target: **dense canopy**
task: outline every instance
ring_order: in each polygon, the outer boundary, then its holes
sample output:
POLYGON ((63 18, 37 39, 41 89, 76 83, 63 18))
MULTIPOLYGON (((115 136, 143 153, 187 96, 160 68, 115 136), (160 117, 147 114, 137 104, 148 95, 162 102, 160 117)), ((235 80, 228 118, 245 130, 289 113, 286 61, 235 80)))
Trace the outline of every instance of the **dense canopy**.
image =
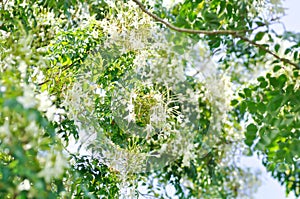
POLYGON ((258 155, 266 168, 285 188, 287 193, 300 194, 300 33, 277 30, 273 25, 278 25, 285 11, 280 0, 126 0, 1 0, 0 5, 0 198, 127 198, 251 198, 259 185, 260 179, 257 172, 240 165, 239 158, 244 155, 251 156, 258 155))

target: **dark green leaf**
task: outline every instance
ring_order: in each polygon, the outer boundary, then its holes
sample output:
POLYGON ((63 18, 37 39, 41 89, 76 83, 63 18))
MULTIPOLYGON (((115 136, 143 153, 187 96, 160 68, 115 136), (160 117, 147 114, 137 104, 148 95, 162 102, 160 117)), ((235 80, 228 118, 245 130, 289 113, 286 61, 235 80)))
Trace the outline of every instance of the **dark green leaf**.
POLYGON ((264 37, 265 33, 266 32, 258 32, 255 36, 254 40, 257 41, 259 41, 264 37))
POLYGON ((251 89, 247 88, 244 88, 244 92, 246 97, 251 97, 251 93, 252 93, 251 89))
POLYGON ((273 71, 275 72, 279 71, 282 67, 280 65, 276 65, 275 67, 274 65, 273 71))
POLYGON ((274 112, 272 111, 276 111, 280 107, 283 100, 283 96, 279 95, 275 97, 269 102, 267 109, 269 109, 267 110, 274 112))
POLYGON ((255 138, 258 129, 256 125, 252 123, 248 125, 246 129, 247 130, 247 134, 248 136, 246 137, 250 136, 254 136, 255 138))
POLYGON ((276 44, 275 47, 274 47, 276 52, 278 53, 280 46, 280 44, 276 44))
POLYGON ((239 102, 239 101, 235 99, 231 101, 231 106, 234 106, 238 104, 239 102))

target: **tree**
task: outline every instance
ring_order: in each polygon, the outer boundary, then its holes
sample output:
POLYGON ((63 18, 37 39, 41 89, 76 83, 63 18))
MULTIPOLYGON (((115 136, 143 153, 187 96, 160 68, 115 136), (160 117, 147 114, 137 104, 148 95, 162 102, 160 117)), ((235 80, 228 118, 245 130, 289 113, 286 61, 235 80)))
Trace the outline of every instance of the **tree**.
POLYGON ((250 198, 259 184, 259 178, 252 170, 240 167, 237 160, 240 154, 257 154, 262 157, 263 164, 280 183, 286 187, 286 192, 300 196, 300 140, 300 79, 299 75, 300 61, 299 51, 300 45, 299 33, 285 31, 282 35, 273 29, 272 24, 279 23, 284 11, 280 1, 243 0, 147 1, 80 0, 60 1, 53 0, 37 1, 12 0, 1 1, 0 20, 0 160, 0 198, 176 198, 250 198))

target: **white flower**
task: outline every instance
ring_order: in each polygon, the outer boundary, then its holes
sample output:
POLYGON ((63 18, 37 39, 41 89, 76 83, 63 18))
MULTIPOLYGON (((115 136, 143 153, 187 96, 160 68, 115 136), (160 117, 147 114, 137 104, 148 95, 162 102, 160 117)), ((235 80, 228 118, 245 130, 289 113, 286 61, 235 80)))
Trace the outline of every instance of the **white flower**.
POLYGON ((135 99, 136 99, 137 95, 135 92, 131 92, 130 97, 130 98, 135 99))
POLYGON ((184 0, 163 0, 163 1, 162 5, 168 9, 169 9, 176 5, 177 4, 184 2, 184 0))
POLYGON ((132 112, 134 111, 134 105, 131 103, 129 103, 126 109, 127 111, 132 112))
POLYGON ((36 99, 34 97, 34 93, 32 89, 29 85, 25 85, 24 87, 23 96, 21 96, 17 97, 17 101, 23 105, 26 109, 34 107, 36 104, 36 99))
POLYGON ((47 111, 52 105, 52 101, 51 101, 47 91, 45 91, 41 93, 36 96, 36 97, 39 101, 40 102, 39 105, 38 109, 41 111, 47 111))
POLYGON ((97 94, 101 97, 105 97, 106 95, 106 91, 105 90, 101 88, 97 88, 95 91, 95 94, 97 94))
POLYGON ((194 184, 185 176, 182 178, 181 178, 180 182, 184 187, 188 187, 194 189, 194 184))
POLYGON ((185 117, 181 114, 179 115, 178 115, 176 119, 177 119, 178 123, 182 123, 184 118, 185 117))
POLYGON ((39 110, 46 113, 45 114, 48 120, 53 121, 54 119, 58 120, 60 118, 55 117, 56 115, 58 116, 65 113, 66 112, 62 109, 58 109, 52 101, 53 100, 55 100, 55 97, 51 96, 49 96, 47 91, 41 92, 43 93, 38 94, 36 98, 38 99, 40 103, 39 102, 38 110, 39 110))
POLYGON ((190 160, 193 159, 194 155, 192 151, 194 148, 194 147, 193 143, 189 143, 186 147, 183 154, 183 164, 181 165, 188 167, 190 166, 190 160))
POLYGON ((5 92, 6 91, 6 87, 4 86, 0 86, 0 92, 5 92))
POLYGON ((37 135, 37 134, 39 130, 39 129, 35 121, 31 121, 29 125, 25 128, 25 131, 32 134, 33 135, 37 135))
POLYGON ((45 158, 40 160, 41 161, 45 163, 44 167, 38 174, 39 177, 43 177, 44 178, 46 182, 50 182, 50 180, 54 178, 58 178, 63 174, 65 169, 67 166, 67 162, 65 158, 66 157, 63 157, 61 153, 57 153, 53 152, 53 154, 48 153, 45 158))
POLYGON ((0 137, 4 137, 3 139, 3 143, 4 142, 8 143, 11 136, 9 121, 7 118, 2 126, 0 126, 0 137))
POLYGON ((46 117, 49 119, 47 120, 53 121, 55 113, 57 112, 57 108, 54 106, 52 106, 48 108, 46 112, 46 117))
POLYGON ((4 39, 8 38, 10 36, 10 32, 7 32, 3 30, 0 30, 0 35, 2 35, 4 39))
POLYGON ((98 31, 93 30, 92 33, 93 38, 97 39, 99 36, 98 31))
POLYGON ((24 2, 23 2, 20 4, 18 5, 24 8, 27 7, 28 3, 27 4, 25 0, 24 2))
POLYGON ((166 122, 166 120, 168 117, 168 116, 164 107, 162 106, 164 105, 159 104, 158 105, 151 107, 151 110, 150 121, 156 124, 157 124, 161 122, 166 122))
POLYGON ((150 6, 150 7, 154 7, 156 2, 155 0, 149 0, 148 3, 150 6))
POLYGON ((21 61, 19 65, 19 70, 21 74, 21 77, 24 78, 26 76, 27 66, 26 62, 22 61, 21 61))
POLYGON ((151 124, 147 124, 145 130, 144 130, 147 134, 147 138, 149 138, 149 137, 152 131, 153 132, 155 130, 153 126, 151 124))
POLYGON ((36 77, 37 78, 37 82, 40 83, 44 81, 45 79, 45 77, 42 71, 39 71, 39 72, 36 77))
POLYGON ((158 93, 154 94, 153 98, 158 101, 160 101, 158 102, 162 101, 162 95, 160 94, 156 94, 158 93))
POLYGON ((168 144, 164 143, 164 145, 163 143, 160 149, 159 152, 161 154, 165 153, 168 147, 168 144))
POLYGON ((124 119, 126 119, 128 122, 129 124, 131 121, 135 122, 135 120, 136 114, 132 112, 128 114, 124 119))
POLYGON ((27 179, 24 180, 24 181, 19 184, 18 189, 19 191, 28 190, 30 189, 31 185, 30 186, 30 181, 27 179))

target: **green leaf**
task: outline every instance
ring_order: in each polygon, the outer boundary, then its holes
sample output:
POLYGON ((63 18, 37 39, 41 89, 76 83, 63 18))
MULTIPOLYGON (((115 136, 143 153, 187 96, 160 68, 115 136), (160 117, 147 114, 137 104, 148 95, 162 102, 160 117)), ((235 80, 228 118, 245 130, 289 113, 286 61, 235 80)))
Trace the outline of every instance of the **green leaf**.
POLYGON ((259 48, 258 53, 260 56, 265 56, 266 55, 266 51, 263 49, 259 48))
POLYGON ((252 92, 251 89, 247 88, 244 88, 244 92, 246 97, 251 97, 252 92))
POLYGON ((283 88, 284 87, 286 82, 287 82, 288 79, 286 75, 285 74, 281 74, 278 78, 279 87, 283 88))
POLYGON ((266 105, 264 103, 260 102, 257 103, 257 107, 258 111, 262 114, 265 113, 266 109, 266 105))
POLYGON ((257 111, 257 107, 255 102, 249 101, 246 102, 248 110, 248 111, 253 114, 257 111))
POLYGON ((251 146, 256 138, 256 134, 258 129, 256 125, 252 123, 251 125, 250 123, 247 127, 247 130, 245 136, 246 136, 245 143, 246 145, 251 146))
POLYGON ((266 81, 261 81, 259 87, 262 88, 266 88, 268 86, 268 82, 266 81))
POLYGON ((265 149, 265 145, 260 142, 258 142, 255 146, 255 150, 262 151, 266 150, 265 149))
POLYGON ((273 72, 275 72, 279 71, 282 67, 280 65, 276 65, 275 67, 274 65, 273 72))
POLYGON ((230 18, 232 16, 232 12, 233 8, 231 4, 227 4, 226 10, 228 15, 229 15, 230 18))
POLYGON ((259 26, 264 26, 266 24, 264 23, 260 21, 259 21, 254 22, 259 26))
POLYGON ((242 115, 243 114, 246 112, 247 106, 245 101, 242 101, 240 104, 239 109, 242 115))
POLYGON ((283 100, 283 96, 279 95, 275 97, 269 102, 269 103, 267 107, 268 110, 274 112, 272 111, 276 111, 281 105, 283 100))
POLYGON ((278 52, 280 48, 280 44, 276 44, 274 48, 277 53, 278 53, 278 52))
POLYGON ((258 32, 255 36, 254 40, 257 41, 259 41, 264 37, 265 33, 266 32, 258 32))
POLYGON ((250 147, 250 145, 251 147, 254 141, 254 139, 252 139, 246 138, 245 141, 244 141, 246 145, 250 147))
POLYGON ((298 70, 297 70, 293 72, 293 76, 296 78, 300 76, 300 74, 298 70))
POLYGON ((256 137, 256 134, 258 130, 257 126, 254 124, 252 123, 248 125, 246 129, 247 131, 246 136, 247 134, 247 137, 251 136, 256 137))
POLYGON ((238 104, 239 102, 239 101, 235 99, 231 101, 231 106, 234 106, 238 104))
POLYGON ((278 79, 275 77, 271 77, 269 78, 270 86, 271 84, 274 88, 278 87, 279 83, 278 79))
POLYGON ((298 51, 295 51, 293 55, 294 60, 298 60, 299 59, 299 55, 298 51))
POLYGON ((286 55, 291 52, 291 48, 287 48, 284 53, 286 55))
POLYGON ((238 94, 241 98, 245 98, 246 97, 243 93, 239 92, 238 94))
POLYGON ((264 77, 261 76, 256 79, 260 82, 266 81, 264 77))

